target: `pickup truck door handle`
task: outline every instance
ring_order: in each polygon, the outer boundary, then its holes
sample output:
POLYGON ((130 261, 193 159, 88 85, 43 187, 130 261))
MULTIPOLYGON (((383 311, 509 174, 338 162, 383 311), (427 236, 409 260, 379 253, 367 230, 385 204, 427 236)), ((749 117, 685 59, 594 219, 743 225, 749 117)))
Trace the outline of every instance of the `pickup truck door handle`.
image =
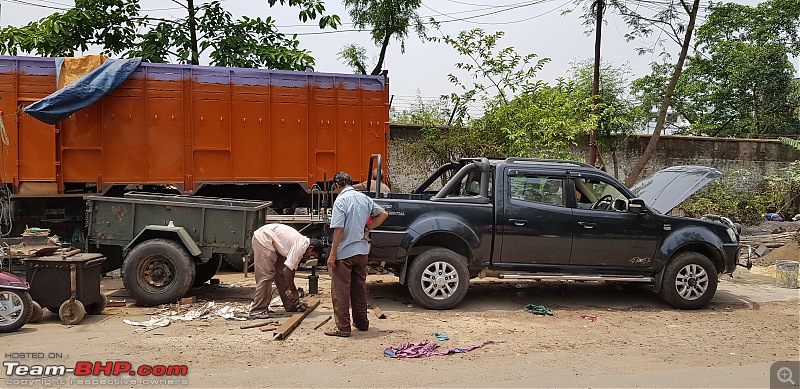
POLYGON ((524 219, 517 219, 511 218, 513 219, 509 219, 509 223, 510 222, 517 226, 523 226, 527 224, 527 221, 524 219))
POLYGON ((591 229, 595 227, 595 223, 593 222, 587 222, 581 221, 577 223, 587 229, 591 229))

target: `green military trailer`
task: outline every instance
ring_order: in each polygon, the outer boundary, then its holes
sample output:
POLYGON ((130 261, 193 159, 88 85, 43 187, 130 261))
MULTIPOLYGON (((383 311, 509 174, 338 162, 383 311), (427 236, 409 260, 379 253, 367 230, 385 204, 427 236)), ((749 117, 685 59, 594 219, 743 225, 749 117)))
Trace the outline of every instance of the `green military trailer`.
POLYGON ((145 306, 171 303, 182 297, 193 285, 198 286, 211 279, 219 268, 222 255, 247 255, 250 249, 253 232, 266 222, 271 201, 261 201, 174 195, 158 195, 131 192, 122 197, 87 196, 87 250, 104 253, 112 261, 102 270, 107 271, 122 267, 124 285, 132 297, 145 306))

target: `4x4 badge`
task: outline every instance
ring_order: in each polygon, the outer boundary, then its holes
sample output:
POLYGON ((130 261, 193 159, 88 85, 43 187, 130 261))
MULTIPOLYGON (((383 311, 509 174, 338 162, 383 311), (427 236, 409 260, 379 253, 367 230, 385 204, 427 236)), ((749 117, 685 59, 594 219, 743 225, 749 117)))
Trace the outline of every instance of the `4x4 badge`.
POLYGON ((665 224, 664 223, 663 228, 665 231, 670 231, 671 229, 671 224, 665 224))

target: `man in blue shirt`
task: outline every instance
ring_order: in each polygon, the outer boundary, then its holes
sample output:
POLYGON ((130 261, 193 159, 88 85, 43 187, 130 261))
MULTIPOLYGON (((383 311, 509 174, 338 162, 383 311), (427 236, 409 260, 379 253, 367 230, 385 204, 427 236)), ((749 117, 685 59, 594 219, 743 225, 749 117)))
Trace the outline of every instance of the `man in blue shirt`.
POLYGON ((333 189, 338 195, 333 205, 332 216, 330 227, 334 229, 331 249, 327 264, 332 274, 332 296, 336 330, 324 332, 326 335, 333 336, 349 337, 351 332, 350 317, 350 309, 352 304, 353 323, 358 330, 368 331, 369 323, 367 316, 367 293, 366 282, 368 255, 370 247, 367 239, 369 231, 381 225, 388 216, 385 210, 367 196, 353 189, 351 176, 344 172, 338 172, 333 179, 333 189))

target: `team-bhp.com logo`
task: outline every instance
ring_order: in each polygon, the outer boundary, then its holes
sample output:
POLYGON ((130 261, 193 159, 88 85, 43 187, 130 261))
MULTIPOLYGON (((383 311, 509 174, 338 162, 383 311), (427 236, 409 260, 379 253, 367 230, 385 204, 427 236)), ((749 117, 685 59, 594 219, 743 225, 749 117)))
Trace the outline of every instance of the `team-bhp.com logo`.
POLYGON ((34 364, 30 365, 15 361, 3 361, 3 367, 7 385, 30 384, 36 381, 40 381, 35 384, 48 386, 54 384, 61 384, 80 385, 84 384, 115 385, 137 384, 146 385, 187 385, 189 380, 174 377, 186 377, 188 373, 188 365, 141 365, 134 367, 132 363, 125 361, 114 361, 100 362, 80 361, 69 367, 63 364, 47 365, 34 364), (114 383, 105 378, 101 380, 95 377, 115 377, 114 383), (77 378, 61 379, 59 378, 71 374, 77 378))

